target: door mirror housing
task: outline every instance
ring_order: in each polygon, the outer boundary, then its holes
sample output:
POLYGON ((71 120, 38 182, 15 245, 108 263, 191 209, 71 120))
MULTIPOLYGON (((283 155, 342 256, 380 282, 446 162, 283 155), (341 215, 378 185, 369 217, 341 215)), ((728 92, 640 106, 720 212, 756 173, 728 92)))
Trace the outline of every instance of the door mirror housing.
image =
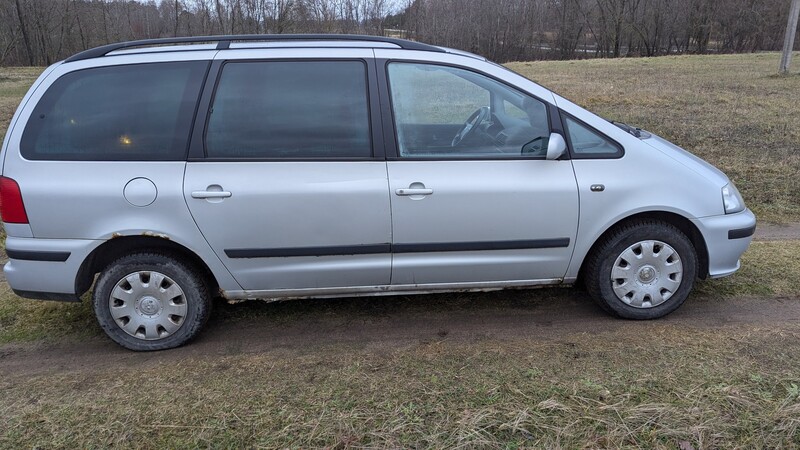
POLYGON ((565 140, 563 136, 555 132, 551 133, 547 145, 546 160, 557 160, 565 153, 567 149, 567 145, 565 140))

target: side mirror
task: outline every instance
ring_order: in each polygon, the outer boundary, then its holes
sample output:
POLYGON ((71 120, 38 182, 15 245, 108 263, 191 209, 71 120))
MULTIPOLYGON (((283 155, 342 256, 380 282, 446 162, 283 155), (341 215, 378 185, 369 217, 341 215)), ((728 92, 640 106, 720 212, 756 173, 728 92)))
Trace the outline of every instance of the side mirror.
POLYGON ((567 148, 566 142, 564 138, 561 134, 553 132, 555 133, 551 133, 547 145, 546 160, 556 160, 562 156, 566 152, 567 148))
POLYGON ((523 155, 528 154, 532 156, 545 156, 547 148, 549 137, 547 136, 540 136, 528 142, 522 147, 521 152, 523 155))

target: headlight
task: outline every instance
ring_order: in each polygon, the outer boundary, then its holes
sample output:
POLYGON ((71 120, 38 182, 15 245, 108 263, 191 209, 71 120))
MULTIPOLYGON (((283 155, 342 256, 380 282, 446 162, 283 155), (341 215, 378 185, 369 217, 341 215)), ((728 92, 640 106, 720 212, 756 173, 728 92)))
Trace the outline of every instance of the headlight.
POLYGON ((736 213, 745 209, 744 202, 740 194, 734 185, 731 183, 722 188, 722 194, 725 213, 728 214, 736 213))

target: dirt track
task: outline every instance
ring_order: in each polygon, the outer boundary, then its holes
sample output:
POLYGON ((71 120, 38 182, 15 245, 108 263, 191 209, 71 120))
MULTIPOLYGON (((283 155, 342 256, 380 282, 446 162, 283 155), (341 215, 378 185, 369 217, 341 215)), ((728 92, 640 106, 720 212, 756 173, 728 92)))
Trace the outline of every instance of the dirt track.
POLYGON ((775 327, 800 321, 800 298, 739 298, 717 301, 708 299, 690 300, 675 313, 659 321, 635 322, 610 318, 582 292, 560 288, 527 292, 519 291, 465 295, 454 301, 442 295, 428 296, 304 301, 287 304, 218 305, 223 316, 232 309, 249 308, 255 317, 239 319, 222 319, 215 317, 198 340, 183 348, 158 353, 133 353, 118 347, 103 336, 79 341, 72 339, 53 345, 16 345, 0 348, 0 376, 13 378, 65 371, 85 372, 143 364, 148 365, 194 358, 205 358, 235 354, 268 352, 275 349, 313 351, 315 347, 329 348, 330 343, 356 348, 372 347, 383 348, 440 340, 456 341, 497 340, 526 338, 564 340, 577 333, 601 334, 623 327, 638 327, 645 336, 650 329, 666 326, 677 329, 689 329, 768 324, 775 327))
MULTIPOLYGON (((577 289, 552 288, 543 290, 426 296, 295 301, 269 304, 257 302, 229 305, 219 302, 210 323, 198 340, 183 348, 159 353, 133 353, 120 348, 103 336, 80 340, 73 338, 57 343, 19 344, 0 346, 0 377, 22 377, 59 371, 91 372, 99 369, 233 354, 266 352, 277 349, 290 350, 310 350, 330 344, 340 344, 357 348, 370 347, 383 348, 437 340, 459 341, 498 340, 524 338, 563 340, 576 333, 602 334, 623 327, 639 327, 643 334, 655 327, 669 327, 689 329, 768 324, 775 327, 800 321, 800 297, 759 298, 691 299, 675 313, 659 321, 637 322, 614 319, 598 308, 585 293, 577 289)), ((800 239, 800 223, 789 226, 760 226, 756 236, 758 240, 800 239)))
POLYGON ((754 239, 762 241, 789 240, 793 240, 800 239, 800 223, 793 223, 782 225, 768 224, 758 223, 754 239))

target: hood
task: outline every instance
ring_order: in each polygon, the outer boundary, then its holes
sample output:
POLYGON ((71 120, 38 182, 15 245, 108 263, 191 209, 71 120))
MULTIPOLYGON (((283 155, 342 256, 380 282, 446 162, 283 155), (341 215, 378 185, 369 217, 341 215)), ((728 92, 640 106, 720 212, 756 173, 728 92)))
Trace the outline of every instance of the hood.
POLYGON ((670 157, 690 169, 704 177, 721 188, 730 182, 729 178, 721 171, 706 161, 661 137, 651 133, 646 133, 646 138, 644 132, 640 141, 670 157))

